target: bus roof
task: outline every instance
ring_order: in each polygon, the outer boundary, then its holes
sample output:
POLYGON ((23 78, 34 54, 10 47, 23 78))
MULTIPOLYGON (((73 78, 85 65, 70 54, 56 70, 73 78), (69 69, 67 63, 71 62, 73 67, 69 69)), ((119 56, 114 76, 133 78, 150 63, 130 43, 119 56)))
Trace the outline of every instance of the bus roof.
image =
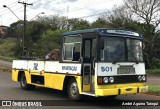
POLYGON ((93 33, 93 32, 97 33, 101 35, 108 36, 113 36, 126 37, 130 37, 140 39, 144 38, 142 36, 142 35, 136 32, 131 30, 121 29, 114 29, 110 28, 112 29, 106 28, 95 28, 93 29, 79 30, 67 32, 65 32, 62 34, 63 36, 70 35, 80 34, 87 33, 93 33))

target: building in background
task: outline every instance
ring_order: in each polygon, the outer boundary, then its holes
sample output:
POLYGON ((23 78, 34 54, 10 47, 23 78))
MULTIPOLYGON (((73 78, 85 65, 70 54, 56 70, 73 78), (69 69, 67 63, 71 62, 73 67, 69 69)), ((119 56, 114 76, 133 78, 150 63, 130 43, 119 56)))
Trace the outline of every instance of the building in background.
POLYGON ((0 25, 0 38, 5 38, 7 34, 7 30, 9 27, 2 25, 0 25))

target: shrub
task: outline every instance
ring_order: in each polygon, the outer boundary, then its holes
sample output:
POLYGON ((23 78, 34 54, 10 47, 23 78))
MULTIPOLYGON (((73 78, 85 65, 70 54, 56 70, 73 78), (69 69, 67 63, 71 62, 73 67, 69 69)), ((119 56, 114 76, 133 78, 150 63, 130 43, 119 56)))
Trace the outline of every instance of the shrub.
POLYGON ((153 58, 152 60, 152 64, 151 68, 160 68, 160 60, 156 58, 153 58))

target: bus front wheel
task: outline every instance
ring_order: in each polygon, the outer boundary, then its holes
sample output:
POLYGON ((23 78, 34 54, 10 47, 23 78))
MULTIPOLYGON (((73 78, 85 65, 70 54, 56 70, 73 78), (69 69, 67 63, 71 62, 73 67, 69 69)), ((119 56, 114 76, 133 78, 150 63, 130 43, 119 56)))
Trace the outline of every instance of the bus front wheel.
POLYGON ((22 89, 27 90, 31 90, 35 88, 36 86, 35 85, 27 84, 26 77, 24 73, 22 73, 20 77, 20 85, 22 89))
POLYGON ((69 98, 72 100, 76 100, 77 101, 81 99, 81 95, 79 93, 78 85, 75 79, 71 79, 69 83, 67 91, 68 93, 69 98))

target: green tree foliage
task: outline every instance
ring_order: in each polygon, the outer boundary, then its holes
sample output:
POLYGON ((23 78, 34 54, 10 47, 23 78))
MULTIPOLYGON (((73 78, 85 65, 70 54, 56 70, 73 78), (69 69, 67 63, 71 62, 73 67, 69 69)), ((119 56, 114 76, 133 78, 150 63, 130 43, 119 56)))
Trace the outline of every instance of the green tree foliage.
POLYGON ((49 29, 43 33, 40 38, 40 40, 36 43, 34 43, 33 48, 34 49, 32 55, 35 56, 44 56, 48 54, 46 53, 48 53, 52 50, 56 48, 59 48, 61 39, 60 35, 61 36, 63 32, 68 31, 63 29, 60 30, 60 29, 53 31, 50 29, 49 29))
POLYGON ((55 16, 49 16, 39 17, 37 20, 37 21, 42 23, 49 29, 54 30, 61 29, 65 29, 67 25, 67 17, 61 17, 57 15, 53 15, 55 16))
POLYGON ((47 29, 44 24, 43 24, 40 22, 34 21, 30 21, 32 22, 28 22, 27 25, 27 37, 31 38, 29 40, 33 43, 35 43, 39 40, 42 33, 47 30, 47 29))
POLYGON ((99 18, 91 24, 91 27, 94 28, 104 28, 108 27, 107 21, 106 20, 102 18, 99 18))
POLYGON ((87 20, 79 19, 70 19, 69 26, 70 24, 70 30, 78 30, 89 29, 91 27, 89 22, 87 20))
POLYGON ((72 18, 67 20, 67 24, 65 29, 73 31, 76 30, 80 30, 87 29, 91 28, 90 23, 86 20, 76 18, 72 18))
POLYGON ((160 59, 154 58, 153 57, 152 64, 151 68, 160 68, 160 59))
POLYGON ((17 38, 18 43, 19 42, 22 40, 23 32, 23 21, 19 21, 15 22, 11 24, 9 29, 8 30, 8 37, 17 38))

